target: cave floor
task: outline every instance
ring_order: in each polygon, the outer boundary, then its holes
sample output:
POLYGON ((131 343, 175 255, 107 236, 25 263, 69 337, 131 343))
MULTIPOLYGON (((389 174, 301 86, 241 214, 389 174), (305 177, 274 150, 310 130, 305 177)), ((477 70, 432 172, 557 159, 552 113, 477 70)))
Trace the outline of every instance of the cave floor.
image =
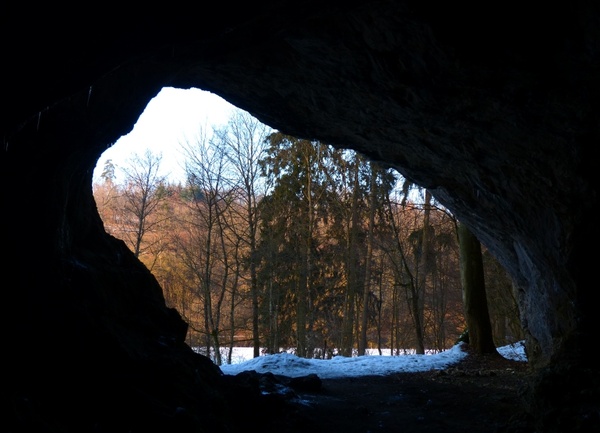
POLYGON ((479 357, 469 354, 463 361, 445 370, 339 379, 323 379, 321 390, 314 392, 298 392, 297 397, 281 412, 267 416, 261 430, 276 432, 323 432, 368 433, 380 432, 501 433, 522 433, 531 431, 522 398, 527 382, 529 371, 527 363, 489 356, 479 357))

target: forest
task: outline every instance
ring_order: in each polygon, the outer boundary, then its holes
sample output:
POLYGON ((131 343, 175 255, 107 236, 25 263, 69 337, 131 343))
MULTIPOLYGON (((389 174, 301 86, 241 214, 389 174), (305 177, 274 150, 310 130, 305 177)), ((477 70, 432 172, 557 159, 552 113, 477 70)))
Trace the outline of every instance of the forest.
MULTIPOLYGON (((97 209, 109 234, 124 241, 136 257, 152 272, 162 288, 167 305, 176 309, 189 325, 187 337, 188 345, 211 357, 217 365, 231 362, 232 347, 253 347, 254 355, 290 350, 302 357, 322 357, 364 355, 367 349, 391 349, 393 354, 440 352, 454 345, 468 327, 461 271, 460 223, 426 191, 394 171, 355 152, 320 142, 293 137, 272 130, 242 110, 234 112, 226 126, 199 134, 194 140, 183 142, 180 150, 185 156, 186 183, 174 183, 161 173, 161 156, 148 152, 135 155, 124 168, 107 161, 93 188, 97 209), (124 180, 116 182, 119 169, 124 180)), ((498 261, 481 245, 485 293, 494 345, 511 344, 523 338, 512 282, 498 261)))

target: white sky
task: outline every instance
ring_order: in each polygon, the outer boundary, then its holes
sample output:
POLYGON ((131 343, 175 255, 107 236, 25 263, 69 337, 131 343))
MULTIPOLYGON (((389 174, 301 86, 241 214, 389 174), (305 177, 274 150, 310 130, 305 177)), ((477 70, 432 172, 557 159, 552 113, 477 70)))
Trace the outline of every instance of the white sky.
POLYGON ((163 88, 156 97, 151 100, 130 133, 122 137, 103 153, 96 166, 94 173, 94 182, 98 181, 106 160, 111 159, 115 166, 123 168, 128 164, 127 160, 135 153, 143 155, 148 148, 155 154, 162 154, 162 174, 169 174, 169 179, 173 181, 184 180, 184 172, 180 155, 180 143, 196 138, 200 130, 210 131, 213 126, 225 125, 235 107, 215 94, 197 89, 187 89, 163 88))
MULTIPOLYGON (((251 358, 253 348, 246 348, 247 352, 240 351, 232 357, 232 364, 219 366, 226 375, 235 375, 243 371, 253 370, 259 373, 271 373, 288 377, 299 377, 314 373, 322 379, 349 377, 356 377, 368 375, 385 375, 404 372, 416 372, 443 369, 459 362, 467 354, 461 350, 462 342, 450 349, 440 353, 434 354, 418 355, 414 354, 394 356, 384 355, 373 354, 364 356, 347 357, 337 356, 329 360, 301 358, 289 353, 283 353, 261 356, 257 358, 251 358)), ((505 358, 520 361, 527 361, 524 350, 523 341, 510 345, 497 348, 498 352, 505 358)))

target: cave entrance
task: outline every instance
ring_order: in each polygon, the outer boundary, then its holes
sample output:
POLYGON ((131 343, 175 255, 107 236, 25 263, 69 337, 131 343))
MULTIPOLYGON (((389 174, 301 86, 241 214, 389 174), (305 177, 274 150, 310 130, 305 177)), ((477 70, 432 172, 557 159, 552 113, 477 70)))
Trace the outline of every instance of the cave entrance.
MULTIPOLYGON (((237 347, 254 347, 254 355, 291 351, 305 357, 331 358, 336 355, 353 356, 364 353, 396 355, 414 353, 416 346, 433 354, 451 348, 465 329, 454 217, 423 190, 407 183, 398 172, 370 161, 355 152, 281 134, 213 94, 201 91, 165 88, 151 101, 129 135, 123 137, 99 159, 94 176, 94 196, 107 232, 122 240, 158 279, 168 306, 177 309, 189 326, 187 344, 222 365, 234 362, 237 347)), ((499 346, 521 340, 519 319, 507 274, 488 253, 489 291, 494 298, 492 316, 499 346)))

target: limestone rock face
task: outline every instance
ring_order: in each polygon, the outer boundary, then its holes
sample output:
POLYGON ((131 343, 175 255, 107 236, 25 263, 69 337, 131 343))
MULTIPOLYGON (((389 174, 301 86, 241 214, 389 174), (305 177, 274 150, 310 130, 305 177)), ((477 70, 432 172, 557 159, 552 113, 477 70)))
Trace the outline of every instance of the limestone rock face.
POLYGON ((4 298, 7 341, 6 402, 12 406, 15 431, 28 422, 43 431, 85 431, 92 421, 108 430, 124 412, 135 427, 177 419, 179 431, 227 431, 228 402, 220 397, 220 372, 190 351, 184 341, 187 326, 176 312, 166 307, 158 284, 121 243, 105 233, 92 197, 91 176, 97 159, 106 148, 130 130, 150 99, 163 87, 198 88, 214 92, 281 132, 353 149, 393 167, 409 179, 426 188, 476 234, 510 272, 516 285, 531 365, 539 372, 540 383, 533 393, 540 431, 553 431, 564 419, 585 417, 598 425, 598 365, 587 351, 599 342, 595 307, 598 227, 598 144, 600 140, 600 14, 595 2, 579 2, 533 9, 511 1, 493 5, 383 0, 314 2, 266 1, 233 9, 218 5, 200 14, 172 4, 168 10, 125 16, 114 10, 100 11, 94 19, 13 8, 3 29, 2 201, 4 208, 4 298), (592 396, 584 408, 568 402, 543 401, 548 384, 544 377, 592 396), (200 403, 213 417, 190 411, 200 403), (564 378, 577 370, 577 381, 554 379, 564 378), (99 391, 119 396, 107 402, 99 391), (56 398, 57 389, 66 389, 68 397, 56 398))

